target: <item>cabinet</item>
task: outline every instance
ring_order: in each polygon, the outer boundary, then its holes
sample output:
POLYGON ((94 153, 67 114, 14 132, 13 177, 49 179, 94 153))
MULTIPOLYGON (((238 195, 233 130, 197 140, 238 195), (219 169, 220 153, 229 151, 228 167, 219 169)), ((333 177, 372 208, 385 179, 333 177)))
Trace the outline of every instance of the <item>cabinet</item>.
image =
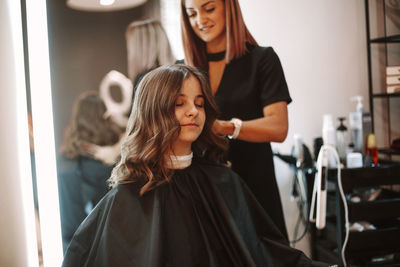
POLYGON ((347 237, 345 228, 346 220, 345 211, 339 189, 336 169, 329 170, 328 181, 333 186, 328 187, 327 216, 326 228, 322 230, 312 229, 312 255, 314 259, 342 265, 342 248, 345 247, 344 253, 347 265, 360 267, 369 266, 400 266, 400 192, 393 190, 395 185, 400 186, 400 164, 390 164, 377 167, 350 169, 343 169, 341 173, 342 188, 346 197, 348 221, 354 230, 358 224, 365 227, 362 231, 352 230, 347 237))
POLYGON ((400 66, 400 0, 365 0, 366 29, 367 41, 369 101, 372 123, 372 128, 377 137, 378 151, 381 157, 385 157, 390 160, 395 160, 400 159, 400 149, 395 149, 393 143, 396 139, 400 141, 400 94, 396 88, 400 88, 400 83, 393 82, 400 79, 400 73, 396 74, 393 70, 398 68, 389 69, 386 67, 395 66, 400 66), (389 83, 393 84, 389 89, 389 83))
MULTIPOLYGON (((341 175, 343 188, 348 209, 346 214, 339 189, 336 169, 329 169, 326 220, 326 227, 322 230, 317 230, 312 223, 310 229, 311 237, 311 249, 313 259, 337 264, 343 267, 342 254, 342 249, 345 245, 344 255, 348 266, 400 266, 400 163, 394 163, 400 159, 400 149, 394 149, 392 145, 394 140, 400 139, 400 92, 387 92, 387 82, 396 81, 400 76, 396 71, 400 68, 400 0, 365 0, 366 34, 368 72, 369 100, 373 131, 376 135, 380 160, 380 165, 376 167, 349 169, 343 169, 341 175), (346 236, 346 215, 351 226, 361 225, 374 227, 366 228, 361 231, 352 231, 346 236)), ((308 185, 313 184, 313 177, 308 176, 308 185)))

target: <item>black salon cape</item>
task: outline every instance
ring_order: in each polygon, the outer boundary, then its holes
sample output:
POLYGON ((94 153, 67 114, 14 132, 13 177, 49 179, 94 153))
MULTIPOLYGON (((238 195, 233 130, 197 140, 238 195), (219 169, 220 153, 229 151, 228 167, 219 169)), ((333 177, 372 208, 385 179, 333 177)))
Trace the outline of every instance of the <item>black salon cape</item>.
POLYGON ((195 158, 190 166, 182 170, 176 170, 170 182, 162 185, 139 197, 140 183, 118 184, 104 197, 77 230, 67 250, 63 263, 63 267, 95 266, 122 267, 126 266, 133 267, 200 267, 241 266, 245 267, 258 266, 329 266, 321 263, 311 262, 301 251, 291 248, 239 177, 227 167, 214 164, 195 158))

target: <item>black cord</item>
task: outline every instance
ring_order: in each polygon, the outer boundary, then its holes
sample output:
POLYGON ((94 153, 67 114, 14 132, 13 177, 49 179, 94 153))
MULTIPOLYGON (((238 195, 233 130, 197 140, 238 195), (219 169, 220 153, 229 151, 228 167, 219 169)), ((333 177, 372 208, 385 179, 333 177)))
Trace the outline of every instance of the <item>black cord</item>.
MULTIPOLYGON (((290 241, 291 244, 294 244, 300 241, 305 237, 308 232, 309 228, 309 219, 307 214, 304 214, 304 209, 305 207, 307 212, 308 211, 307 204, 307 199, 303 200, 300 193, 299 193, 297 189, 293 188, 293 192, 296 192, 297 196, 299 196, 300 200, 296 202, 299 210, 299 214, 295 227, 294 231, 294 235, 295 239, 290 241), (303 231, 300 237, 296 238, 300 224, 301 221, 305 226, 303 231)), ((294 179, 293 187, 296 187, 296 184, 299 184, 295 182, 298 181, 297 176, 297 168, 295 168, 295 172, 294 179)), ((307 185, 305 183, 304 188, 307 188, 307 185)), ((304 172, 304 169, 302 169, 302 172, 304 172)))

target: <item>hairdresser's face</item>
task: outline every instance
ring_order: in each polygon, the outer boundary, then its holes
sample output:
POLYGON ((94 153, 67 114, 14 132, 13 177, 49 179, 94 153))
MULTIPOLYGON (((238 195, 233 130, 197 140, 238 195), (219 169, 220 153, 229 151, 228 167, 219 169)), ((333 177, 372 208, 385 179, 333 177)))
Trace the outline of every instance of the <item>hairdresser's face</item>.
MULTIPOLYGON (((226 37, 225 4, 223 0, 186 0, 185 3, 186 13, 189 19, 192 28, 197 36, 202 40, 207 43, 207 50, 213 46, 218 50, 221 46, 222 50, 226 48, 226 37)), ((208 51, 211 52, 218 52, 216 51, 208 51)))
POLYGON ((191 145, 200 135, 203 129, 205 121, 204 97, 198 80, 192 76, 191 76, 184 81, 184 82, 175 105, 175 115, 180 124, 181 129, 178 137, 173 146, 174 153, 177 155, 185 155, 191 153, 191 145))

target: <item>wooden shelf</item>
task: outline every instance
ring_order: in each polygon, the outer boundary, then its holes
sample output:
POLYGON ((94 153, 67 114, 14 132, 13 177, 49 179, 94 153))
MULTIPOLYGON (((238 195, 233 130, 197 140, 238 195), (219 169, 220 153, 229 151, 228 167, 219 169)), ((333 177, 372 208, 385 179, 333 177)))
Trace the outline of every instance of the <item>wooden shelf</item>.
POLYGON ((370 42, 371 43, 400 43, 400 35, 393 35, 389 36, 383 37, 371 39, 370 42))
POLYGON ((388 148, 379 148, 378 151, 378 153, 389 155, 400 155, 400 150, 388 148))
POLYGON ((372 97, 377 98, 385 98, 400 97, 400 93, 390 93, 392 94, 385 93, 382 93, 378 94, 373 94, 372 97))

